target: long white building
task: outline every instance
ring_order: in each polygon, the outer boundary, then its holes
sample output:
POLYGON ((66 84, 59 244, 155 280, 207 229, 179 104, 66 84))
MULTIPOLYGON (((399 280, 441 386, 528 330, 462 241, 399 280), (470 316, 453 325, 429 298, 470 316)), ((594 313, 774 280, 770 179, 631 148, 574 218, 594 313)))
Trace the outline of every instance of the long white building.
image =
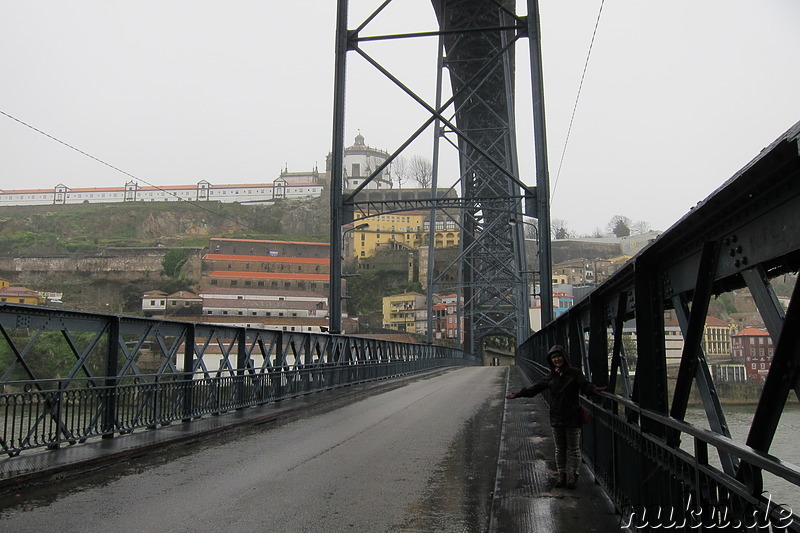
POLYGON ((0 190, 0 206, 52 205, 88 203, 191 201, 216 201, 226 203, 268 203, 278 199, 296 199, 318 197, 322 194, 323 185, 316 172, 295 176, 287 176, 283 174, 271 183, 214 185, 204 179, 193 185, 144 186, 134 181, 127 182, 124 187, 73 188, 60 184, 51 189, 36 189, 0 190))
MULTIPOLYGON (((322 195, 324 186, 329 182, 331 158, 329 153, 325 172, 319 172, 317 168, 307 172, 289 172, 287 167, 282 170, 280 176, 270 183, 230 184, 213 184, 205 179, 194 184, 157 186, 143 185, 136 181, 129 181, 122 187, 73 188, 61 183, 50 189, 0 189, 0 207, 7 206, 56 205, 88 203, 189 201, 216 201, 226 203, 269 203, 281 199, 293 199, 314 198, 322 195)), ((353 145, 344 149, 344 188, 352 190, 361 185, 373 171, 386 161, 389 156, 388 152, 366 145, 364 137, 358 134, 353 145)), ((365 188, 370 189, 392 189, 391 168, 387 167, 365 188)))

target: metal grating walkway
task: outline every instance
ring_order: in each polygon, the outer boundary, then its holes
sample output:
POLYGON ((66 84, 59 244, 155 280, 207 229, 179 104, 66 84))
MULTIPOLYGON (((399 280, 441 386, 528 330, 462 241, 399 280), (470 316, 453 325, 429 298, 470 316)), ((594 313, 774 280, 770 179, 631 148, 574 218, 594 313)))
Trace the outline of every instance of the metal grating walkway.
MULTIPOLYGON (((548 406, 540 395, 535 398, 522 398, 506 402, 504 410, 503 432, 500 445, 496 483, 489 531, 493 533, 552 532, 566 531, 611 533, 620 531, 620 517, 586 466, 582 466, 577 487, 573 490, 553 488, 555 471, 554 450, 549 421, 548 406)), ((516 391, 530 384, 517 366, 508 368, 507 392, 516 391)))

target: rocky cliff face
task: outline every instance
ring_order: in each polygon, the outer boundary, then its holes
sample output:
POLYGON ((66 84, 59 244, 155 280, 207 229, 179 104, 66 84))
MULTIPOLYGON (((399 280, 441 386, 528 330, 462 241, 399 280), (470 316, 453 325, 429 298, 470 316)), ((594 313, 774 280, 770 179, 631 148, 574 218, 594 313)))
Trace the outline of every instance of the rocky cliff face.
POLYGON ((105 312, 133 313, 140 309, 139 297, 147 290, 158 289, 170 292, 181 289, 191 289, 199 281, 203 251, 211 237, 327 240, 328 212, 326 198, 304 201, 283 201, 271 206, 251 206, 210 202, 195 204, 187 202, 111 204, 85 204, 61 206, 0 207, 0 276, 13 284, 49 292, 62 292, 66 307, 105 312), (163 273, 162 261, 166 252, 177 247, 192 249, 191 257, 182 270, 180 279, 170 278, 163 273))

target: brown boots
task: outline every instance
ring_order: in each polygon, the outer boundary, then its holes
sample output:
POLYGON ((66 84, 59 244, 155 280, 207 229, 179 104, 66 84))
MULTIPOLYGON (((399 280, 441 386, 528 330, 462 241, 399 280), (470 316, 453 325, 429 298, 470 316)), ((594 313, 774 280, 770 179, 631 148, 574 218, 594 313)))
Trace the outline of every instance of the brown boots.
POLYGON ((560 488, 575 489, 577 481, 577 474, 568 474, 564 472, 559 472, 556 479, 556 483, 554 484, 554 488, 560 488))
POLYGON ((577 474, 571 474, 566 476, 565 475, 566 479, 565 485, 567 489, 575 489, 577 481, 577 474))

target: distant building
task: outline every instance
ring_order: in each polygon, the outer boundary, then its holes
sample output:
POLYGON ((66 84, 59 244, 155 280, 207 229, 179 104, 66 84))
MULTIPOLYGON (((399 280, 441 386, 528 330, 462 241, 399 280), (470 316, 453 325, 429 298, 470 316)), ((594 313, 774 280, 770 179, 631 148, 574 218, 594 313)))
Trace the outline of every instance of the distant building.
MULTIPOLYGON (((408 211, 384 215, 379 215, 364 219, 356 218, 352 228, 367 223, 368 227, 348 232, 346 236, 345 251, 346 256, 361 260, 374 256, 377 250, 386 250, 409 249, 413 250, 428 246, 430 222, 430 211, 408 211)), ((460 242, 460 233, 456 223, 443 213, 436 217, 434 239, 435 248, 445 248, 458 246, 460 242)))
MULTIPOLYGON (((364 137, 359 133, 355 138, 354 144, 344 149, 343 189, 353 190, 361 186, 372 173, 390 157, 388 152, 366 145, 364 137)), ((370 182, 366 185, 365 189, 391 189, 393 185, 389 166, 387 166, 370 182)), ((332 171, 332 155, 328 154, 326 161, 326 173, 329 179, 332 171)))
POLYGON ((44 298, 36 291, 24 287, 12 286, 7 285, 0 288, 0 302, 7 303, 34 305, 40 305, 44 302, 44 298))
POLYGON ((56 205, 90 203, 120 203, 125 202, 216 201, 224 203, 266 203, 285 198, 294 199, 318 197, 322 194, 323 185, 318 174, 313 173, 300 179, 296 178, 289 179, 283 174, 271 183, 213 185, 204 179, 193 185, 144 186, 135 181, 127 182, 124 187, 72 188, 60 183, 52 189, 34 189, 0 190, 0 206, 47 205, 56 205))
POLYGON ((324 318, 328 316, 327 298, 308 292, 262 291, 255 290, 243 291, 235 291, 230 289, 207 290, 201 293, 203 300, 203 315, 207 317, 212 316, 229 316, 248 317, 251 321, 258 317, 265 317, 292 318, 303 317, 324 318))
POLYGON ((767 331, 757 328, 748 327, 736 334, 731 336, 733 363, 744 364, 747 375, 747 381, 765 381, 774 355, 774 349, 772 339, 767 331))
POLYGON ((169 295, 165 299, 165 317, 197 317, 202 316, 203 308, 203 299, 198 295, 188 291, 179 291, 169 295))
POLYGON ((383 297, 383 328, 409 333, 424 333, 427 329, 427 296, 416 292, 408 292, 404 293, 383 297))
POLYGON ((167 295, 165 292, 158 290, 152 290, 144 293, 142 297, 142 311, 145 317, 162 316, 166 313, 166 299, 167 295))
POLYGON ((442 297, 442 302, 446 307, 446 339, 458 342, 463 342, 464 332, 464 318, 463 313, 460 319, 460 329, 459 326, 459 315, 458 317, 459 300, 463 305, 463 298, 459 299, 457 294, 453 293, 442 297), (460 340, 458 335, 459 329, 461 332, 460 340))
POLYGON ((727 322, 715 317, 707 316, 705 325, 702 345, 705 356, 709 362, 730 358, 732 349, 731 342, 731 325, 727 322))
POLYGON ((215 239, 210 240, 211 252, 203 257, 203 288, 260 289, 275 291, 280 290, 289 293, 296 291, 327 295, 329 291, 330 273, 329 244, 323 243, 236 239, 215 239))
POLYGON ((747 372, 744 364, 738 364, 727 363, 723 364, 716 364, 712 365, 713 373, 713 379, 717 382, 726 382, 741 383, 747 381, 747 372))
MULTIPOLYGON (((234 327, 273 329, 292 332, 307 332, 318 333, 328 331, 328 313, 327 298, 308 292, 292 292, 251 289, 211 289, 202 292, 198 295, 186 292, 177 293, 168 296, 161 291, 149 291, 142 296, 142 307, 147 316, 163 316, 168 308, 170 319, 221 324, 234 327), (197 307, 198 297, 202 303, 199 313, 197 307), (158 306, 163 305, 165 309, 159 312, 158 306)), ((346 331, 353 332, 357 331, 357 322, 348 318, 343 323, 346 331)))

